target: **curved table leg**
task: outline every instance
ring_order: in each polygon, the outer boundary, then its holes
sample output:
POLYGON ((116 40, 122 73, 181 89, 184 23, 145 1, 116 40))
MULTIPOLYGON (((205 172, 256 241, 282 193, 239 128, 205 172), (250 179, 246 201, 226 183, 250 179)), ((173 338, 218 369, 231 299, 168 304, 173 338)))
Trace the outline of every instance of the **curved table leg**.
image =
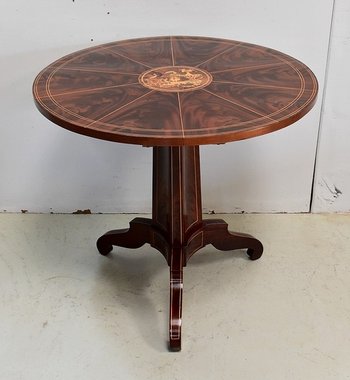
POLYGON ((109 231, 103 235, 98 239, 96 244, 98 250, 102 255, 106 255, 112 251, 113 245, 128 248, 138 248, 146 243, 150 243, 151 220, 144 218, 134 218, 130 223, 130 229, 123 229, 113 230, 109 231))
POLYGON ((216 219, 211 220, 204 220, 204 245, 208 244, 212 244, 217 249, 225 251, 239 249, 247 249, 247 253, 251 260, 255 260, 259 259, 262 255, 263 251, 263 245, 259 240, 248 234, 232 232, 228 230, 228 224, 224 220, 216 219))
POLYGON ((183 252, 182 248, 174 248, 171 255, 170 270, 170 302, 169 325, 169 349, 172 351, 181 351, 181 336, 182 314, 182 306, 183 284, 183 252))

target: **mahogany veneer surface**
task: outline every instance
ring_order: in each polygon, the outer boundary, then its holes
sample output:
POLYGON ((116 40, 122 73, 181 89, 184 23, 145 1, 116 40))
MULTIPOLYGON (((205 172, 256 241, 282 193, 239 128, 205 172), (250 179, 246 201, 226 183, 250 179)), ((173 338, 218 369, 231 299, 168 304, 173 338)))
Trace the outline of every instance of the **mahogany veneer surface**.
POLYGON ((33 91, 37 107, 47 118, 69 130, 97 138, 120 142, 156 146, 199 145, 239 140, 268 133, 289 125, 299 119, 311 109, 315 101, 318 87, 316 78, 310 69, 298 60, 272 49, 242 42, 214 38, 174 36, 170 37, 155 37, 120 41, 97 46, 73 53, 58 60, 41 71, 34 82, 33 91))

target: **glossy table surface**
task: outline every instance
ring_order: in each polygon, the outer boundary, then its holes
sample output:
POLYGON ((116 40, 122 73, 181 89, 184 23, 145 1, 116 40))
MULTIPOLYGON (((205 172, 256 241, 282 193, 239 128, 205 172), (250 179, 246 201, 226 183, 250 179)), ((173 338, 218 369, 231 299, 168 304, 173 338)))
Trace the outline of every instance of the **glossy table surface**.
POLYGON ((203 219, 202 212, 199 145, 234 141, 264 134, 284 127, 299 119, 313 107, 317 92, 317 82, 309 67, 291 57, 271 49, 241 42, 202 37, 155 37, 109 43, 70 54, 51 64, 38 75, 33 85, 34 97, 37 107, 49 119, 61 126, 75 132, 105 140, 153 146, 153 171, 152 218, 134 218, 127 229, 110 230, 97 239, 97 248, 102 255, 108 255, 114 247, 138 248, 148 243, 163 255, 170 268, 169 348, 173 351, 181 350, 183 269, 194 254, 209 244, 220 250, 246 249, 250 260, 258 260, 263 254, 263 244, 251 235, 229 231, 227 223, 220 219, 203 219))
POLYGON ((298 120, 312 108, 317 94, 317 80, 309 68, 299 61, 287 55, 272 49, 242 42, 215 38, 174 36, 170 37, 155 37, 121 41, 100 45, 70 54, 49 65, 36 78, 33 88, 34 97, 38 108, 49 119, 63 127, 81 134, 113 141, 154 146, 196 145, 234 141, 268 133, 284 127, 298 120))

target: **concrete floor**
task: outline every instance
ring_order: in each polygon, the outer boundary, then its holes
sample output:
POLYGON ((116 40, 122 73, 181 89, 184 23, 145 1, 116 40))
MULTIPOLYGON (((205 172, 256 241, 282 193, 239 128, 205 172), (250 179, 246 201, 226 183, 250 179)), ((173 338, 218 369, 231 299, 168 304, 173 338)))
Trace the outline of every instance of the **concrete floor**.
POLYGON ((162 256, 148 246, 136 250, 118 249, 108 258, 100 256, 95 249, 95 239, 110 228, 127 227, 130 215, 22 215, 0 214, 0 380, 89 379, 186 380, 208 379, 269 380, 300 379, 315 380, 350 379, 350 215, 224 215, 232 230, 254 234, 264 242, 265 252, 261 260, 250 262, 243 251, 220 252, 209 246, 193 257, 185 271, 183 327, 183 350, 179 353, 167 353, 168 281, 168 268, 162 256))

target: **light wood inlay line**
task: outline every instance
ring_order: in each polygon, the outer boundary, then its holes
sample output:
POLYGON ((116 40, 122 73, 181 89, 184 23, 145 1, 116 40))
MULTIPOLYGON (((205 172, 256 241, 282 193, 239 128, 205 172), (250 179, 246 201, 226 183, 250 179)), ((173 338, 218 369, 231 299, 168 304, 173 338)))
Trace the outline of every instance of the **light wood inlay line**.
MULTIPOLYGON (((93 121, 93 119, 84 117, 64 107, 59 103, 56 100, 53 96, 52 97, 50 86, 51 88, 51 81, 54 76, 56 73, 60 68, 61 67, 57 67, 52 73, 51 72, 45 84, 45 88, 46 92, 47 93, 49 98, 57 107, 57 108, 62 110, 75 117, 79 120, 89 122, 93 121)), ((63 66, 65 63, 61 65, 63 66)))
POLYGON ((61 67, 60 70, 75 71, 89 72, 93 72, 109 74, 117 74, 124 75, 139 76, 142 72, 141 70, 140 73, 134 73, 122 72, 118 72, 111 70, 105 70, 91 69, 87 69, 85 66, 84 68, 76 67, 72 68, 68 67, 61 67))
MULTIPOLYGON (((217 80, 213 80, 212 83, 232 84, 235 85, 241 85, 253 87, 270 88, 283 89, 288 90, 292 90, 299 91, 300 89, 301 88, 294 87, 290 87, 262 84, 261 85, 252 83, 240 82, 223 81, 217 80)), ((305 89, 305 92, 310 92, 313 90, 305 89)))
MULTIPOLYGON (((304 93, 305 89, 305 79, 304 77, 298 68, 293 65, 290 61, 282 57, 278 57, 278 59, 285 63, 288 66, 293 70, 295 71, 299 78, 300 84, 300 89, 298 95, 289 103, 285 106, 278 110, 270 114, 269 115, 269 116, 273 116, 277 114, 279 114, 293 105, 301 98, 304 93)), ((271 53, 269 54, 274 57, 276 56, 271 53)), ((301 106, 304 107, 305 105, 301 106)), ((275 120, 278 121, 279 119, 275 120)))
MULTIPOLYGON (((68 114, 73 116, 77 118, 77 120, 84 121, 88 123, 92 123, 93 119, 85 117, 82 116, 68 109, 60 104, 54 97, 51 92, 51 81, 57 71, 61 69, 61 66, 64 66, 67 62, 64 62, 62 65, 57 67, 56 69, 51 72, 45 84, 45 89, 49 99, 53 102, 52 103, 56 105, 58 109, 60 109, 68 114)), ((62 116, 56 113, 56 117, 62 118, 62 116)), ((69 63, 72 59, 68 61, 69 63)))
POLYGON ((173 40, 171 36, 170 39, 171 52, 172 60, 172 65, 175 66, 175 58, 173 44, 173 40))
MULTIPOLYGON (((90 118, 84 117, 64 107, 59 103, 55 100, 51 93, 50 86, 51 88, 51 81, 55 74, 60 70, 78 58, 84 57, 92 52, 98 52, 103 50, 103 46, 99 46, 93 50, 87 49, 80 53, 75 56, 74 57, 74 53, 68 60, 63 60, 61 64, 57 65, 52 71, 49 75, 45 83, 45 89, 49 99, 56 105, 58 109, 60 109, 69 114, 77 118, 78 120, 83 121, 90 123, 94 121, 94 120, 90 118)), ((55 112, 53 112, 57 118, 61 118, 67 121, 70 120, 55 112)), ((50 113, 52 110, 46 106, 45 107, 50 113)))
POLYGON ((232 50, 238 46, 239 46, 242 44, 240 43, 237 44, 221 52, 206 60, 196 65, 195 67, 198 67, 224 54, 232 50))
POLYGON ((267 115, 262 114, 253 109, 249 107, 247 107, 241 104, 225 98, 210 91, 206 89, 202 89, 202 90, 207 92, 212 95, 226 101, 235 105, 239 107, 249 111, 255 114, 264 118, 271 119, 269 120, 276 121, 267 115))
POLYGON ((105 118, 109 116, 126 107, 142 98, 147 96, 154 92, 154 90, 152 90, 148 92, 147 93, 142 95, 118 108, 107 114, 102 117, 95 120, 91 123, 86 126, 87 127, 89 127, 96 123, 100 122, 101 121, 105 118))
MULTIPOLYGON (((177 147, 178 153, 178 162, 180 175, 179 176, 179 197, 180 207, 179 214, 180 236, 180 240, 181 246, 184 242, 183 233, 184 235, 183 226, 184 226, 183 221, 183 206, 184 204, 182 191, 183 187, 182 178, 183 180, 184 170, 184 151, 181 147, 177 147)), ((182 251, 181 249, 180 262, 180 268, 182 268, 182 251)))
MULTIPOLYGON (((194 221, 186 228, 185 233, 186 235, 187 231, 189 231, 192 226, 196 224, 199 220, 199 208, 198 203, 200 203, 198 197, 198 192, 197 173, 197 152, 195 149, 192 155, 194 171, 194 182, 195 188, 194 192, 195 196, 195 200, 194 202, 196 211, 195 213, 196 217, 194 221)), ((199 154, 199 146, 198 149, 198 156, 199 154)))
POLYGON ((269 67, 282 66, 286 64, 282 62, 275 62, 277 63, 263 64, 248 66, 241 66, 228 69, 221 70, 211 71, 211 74, 233 71, 246 70, 264 68, 269 67))
POLYGON ((144 63, 137 60, 135 60, 123 54, 110 49, 105 47, 105 48, 102 49, 109 51, 111 54, 123 57, 124 58, 139 64, 149 68, 152 68, 152 66, 148 66, 150 65, 144 63))
POLYGON ((185 132, 183 123, 182 108, 181 104, 180 95, 178 91, 177 94, 178 102, 179 112, 180 120, 182 131, 182 136, 185 137, 185 132))
POLYGON ((43 99, 49 97, 55 97, 69 95, 76 94, 80 94, 85 93, 98 91, 115 88, 122 87, 130 86, 135 85, 141 85, 137 82, 133 83, 121 84, 119 85, 109 86, 93 88, 68 92, 56 93, 58 94, 52 93, 51 89, 50 91, 50 95, 42 96, 41 98, 43 99))

